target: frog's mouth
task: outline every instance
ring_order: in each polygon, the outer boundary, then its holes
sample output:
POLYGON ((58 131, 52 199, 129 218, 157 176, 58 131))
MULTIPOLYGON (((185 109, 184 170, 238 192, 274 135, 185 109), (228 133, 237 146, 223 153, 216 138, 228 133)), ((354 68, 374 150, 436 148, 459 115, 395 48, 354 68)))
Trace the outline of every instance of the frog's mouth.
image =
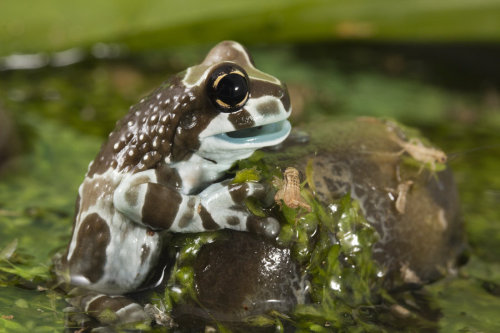
POLYGON ((213 137, 222 140, 231 144, 251 146, 253 147, 262 146, 268 146, 278 144, 286 138, 290 132, 291 126, 288 120, 284 120, 276 122, 229 132, 218 134, 213 137))

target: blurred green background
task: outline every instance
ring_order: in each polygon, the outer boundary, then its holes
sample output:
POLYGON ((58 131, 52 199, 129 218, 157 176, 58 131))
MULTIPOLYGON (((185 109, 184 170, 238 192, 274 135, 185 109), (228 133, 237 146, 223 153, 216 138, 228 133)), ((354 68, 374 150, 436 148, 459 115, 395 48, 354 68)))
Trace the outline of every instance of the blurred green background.
POLYGON ((26 1, 5 0, 0 3, 0 56, 17 52, 32 52, 60 50, 77 46, 89 46, 96 42, 121 42, 136 50, 196 43, 211 43, 224 39, 236 39, 245 43, 257 43, 329 40, 348 38, 400 41, 404 40, 437 41, 498 41, 500 37, 500 2, 496 0, 451 0, 445 1, 423 0, 400 1, 392 0, 273 0, 208 1, 192 0, 150 0, 146 2, 129 0, 98 1, 94 0, 87 1, 79 0, 69 2, 64 0, 26 1))
POLYGON ((25 1, 2 0, 0 7, 0 331, 61 331, 64 324, 62 295, 35 289, 48 280, 52 254, 65 247, 69 237, 75 196, 89 163, 114 125, 130 106, 172 74, 200 61, 212 45, 223 39, 233 39, 245 44, 253 54, 259 68, 278 77, 287 83, 292 95, 294 125, 315 121, 318 117, 351 118, 362 116, 390 117, 419 129, 447 153, 459 186, 470 249, 469 264, 459 271, 458 278, 444 280, 426 287, 441 315, 436 327, 445 332, 500 332, 500 222, 500 10, 500 0, 413 0, 409 1, 377 0, 199 1, 63 0, 25 1))

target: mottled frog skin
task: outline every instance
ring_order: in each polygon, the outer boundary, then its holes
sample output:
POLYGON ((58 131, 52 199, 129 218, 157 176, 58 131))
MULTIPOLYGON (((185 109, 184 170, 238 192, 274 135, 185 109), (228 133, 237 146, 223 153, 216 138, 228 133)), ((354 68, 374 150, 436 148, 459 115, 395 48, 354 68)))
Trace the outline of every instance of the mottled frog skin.
POLYGON ((277 79, 256 69, 247 51, 239 43, 227 41, 214 46, 202 63, 172 77, 151 94, 132 107, 124 118, 120 120, 95 159, 90 165, 85 178, 79 189, 72 239, 62 261, 63 267, 71 285, 106 294, 123 294, 141 288, 157 262, 167 232, 201 232, 225 228, 259 233, 272 237, 279 232, 279 223, 271 218, 257 218, 246 209, 244 202, 248 196, 264 197, 267 191, 260 183, 231 184, 230 180, 218 181, 236 160, 247 158, 258 148, 279 144, 289 135, 290 125, 287 119, 291 111, 289 96, 286 87, 277 79))

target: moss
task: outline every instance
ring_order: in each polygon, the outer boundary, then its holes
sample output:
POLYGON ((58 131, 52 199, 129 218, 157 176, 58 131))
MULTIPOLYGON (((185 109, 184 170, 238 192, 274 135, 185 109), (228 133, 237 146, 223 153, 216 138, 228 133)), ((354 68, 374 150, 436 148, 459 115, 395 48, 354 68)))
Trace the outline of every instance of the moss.
MULTIPOLYGON (((273 326, 279 331, 283 327, 282 320, 293 321, 296 326, 303 329, 320 331, 325 328, 368 327, 369 325, 361 313, 362 308, 373 305, 379 295, 381 270, 371 258, 371 248, 377 239, 377 234, 362 216, 358 203, 347 196, 335 202, 329 207, 324 207, 303 184, 301 193, 313 210, 308 212, 301 208, 295 209, 283 205, 280 210, 273 212, 279 217, 282 228, 277 240, 278 244, 291 248, 294 259, 301 264, 303 274, 307 274, 311 284, 311 304, 298 306, 292 317, 279 318, 283 315, 278 313, 247 318, 247 324, 259 327, 273 326)), ((215 240, 217 233, 211 234, 185 235, 177 239, 180 245, 180 251, 165 293, 165 302, 170 305, 189 301, 197 301, 193 289, 193 272, 191 264, 202 245, 215 240)), ((259 179, 269 186, 280 169, 266 161, 266 154, 259 153, 249 159, 238 164, 236 175, 238 182, 250 181, 259 179)), ((251 211, 270 212, 253 201, 251 211)))
POLYGON ((382 272, 372 258, 371 248, 377 239, 377 235, 373 228, 366 222, 360 212, 359 205, 348 195, 330 206, 328 212, 322 205, 315 201, 311 202, 318 225, 318 229, 314 238, 301 247, 307 247, 309 251, 295 252, 298 260, 305 263, 304 270, 308 273, 311 284, 311 304, 299 305, 294 314, 298 328, 315 331, 323 331, 333 329, 345 329, 349 327, 356 327, 360 328, 370 326, 363 317, 360 310, 364 307, 372 306, 378 299, 381 280, 378 275, 382 272), (306 255, 309 260, 304 260, 306 255))
POLYGON ((178 251, 177 258, 170 275, 163 297, 157 298, 157 302, 161 309, 165 309, 165 312, 170 312, 175 304, 184 303, 191 300, 196 301, 196 295, 194 281, 194 270, 192 265, 197 255, 204 244, 210 243, 217 239, 218 232, 212 232, 210 233, 188 234, 176 236, 171 246, 178 251))
POLYGON ((237 171, 232 182, 235 183, 242 183, 250 181, 259 181, 261 178, 260 172, 258 171, 256 167, 251 168, 241 169, 237 171))

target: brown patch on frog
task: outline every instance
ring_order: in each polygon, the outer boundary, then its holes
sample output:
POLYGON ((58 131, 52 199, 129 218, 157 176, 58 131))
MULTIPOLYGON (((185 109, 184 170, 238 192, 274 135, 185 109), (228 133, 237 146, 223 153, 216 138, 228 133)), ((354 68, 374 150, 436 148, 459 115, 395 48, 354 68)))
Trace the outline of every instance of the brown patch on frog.
POLYGON ((150 247, 148 245, 144 244, 143 244, 141 248, 141 255, 140 259, 141 261, 141 266, 142 266, 148 257, 150 253, 150 247))
POLYGON ((215 230, 220 229, 220 227, 214 220, 211 215, 201 203, 198 207, 199 211, 199 214, 201 218, 203 227, 207 230, 215 230))
MULTIPOLYGON (((117 164, 117 160, 120 153, 115 151, 115 144, 118 145, 124 149, 129 146, 123 141, 128 131, 130 130, 126 125, 128 121, 136 121, 131 119, 134 114, 130 113, 124 118, 118 122, 114 130, 110 136, 107 142, 102 145, 100 151, 90 166, 86 177, 91 177, 105 173, 110 167, 116 168, 117 164)), ((123 160, 123 155, 119 157, 123 160)))
MULTIPOLYGON (((80 209, 80 205, 81 199, 79 194, 78 194, 75 202, 75 206, 71 234, 72 235, 74 234, 78 213, 80 209)), ((67 245, 65 254, 61 259, 61 264, 65 267, 67 266, 68 256, 69 251, 71 243, 71 240, 67 245)))
POLYGON ((286 85, 285 87, 285 92, 281 98, 280 99, 283 105, 283 106, 287 111, 290 110, 291 104, 290 96, 287 90, 286 85))
POLYGON ((238 204, 242 204, 247 199, 248 195, 248 191, 249 189, 248 184, 244 183, 239 183, 237 184, 230 184, 228 188, 229 193, 234 203, 238 204))
POLYGON ((238 217, 234 216, 230 216, 226 218, 226 223, 229 225, 236 226, 234 225, 239 225, 240 223, 240 221, 238 217))
POLYGON ((264 218, 260 218, 253 215, 249 215, 247 218, 246 223, 246 228, 249 232, 257 234, 262 234, 265 226, 265 220, 264 218))
POLYGON ((138 189, 139 191, 138 185, 144 184, 150 182, 150 178, 147 176, 140 176, 142 177, 138 177, 131 182, 130 186, 130 190, 125 193, 125 199, 128 205, 133 207, 137 205, 138 199, 138 194, 139 196, 138 189))
POLYGON ((241 205, 241 204, 239 205, 234 205, 230 206, 230 209, 237 212, 239 211, 240 212, 244 212, 242 213, 248 214, 248 210, 245 205, 241 205))
POLYGON ((187 203, 187 208, 182 216, 179 221, 178 225, 181 229, 182 228, 188 227, 194 216, 194 209, 196 201, 195 197, 190 197, 190 198, 187 203))
POLYGON ((256 79, 252 80, 250 98, 258 98, 264 96, 273 96, 281 100, 288 111, 290 104, 289 95, 286 87, 270 82, 256 79), (288 108, 287 107, 286 103, 288 104, 288 108))
POLYGON ((169 186, 174 188, 179 189, 182 187, 182 180, 177 170, 169 167, 165 164, 162 164, 156 169, 157 183, 165 186, 169 186))
POLYGON ((87 216, 83 221, 79 229, 76 242, 76 246, 69 262, 71 275, 84 275, 90 282, 94 283, 100 279, 104 272, 104 268, 106 261, 106 249, 110 241, 110 231, 108 226, 104 220, 96 212, 87 216))
POLYGON ((275 100, 271 100, 264 102, 257 105, 257 112, 258 112, 263 115, 267 115, 278 114, 280 113, 280 107, 279 103, 275 100))
POLYGON ((243 109, 239 111, 238 112, 230 113, 228 117, 228 120, 232 123, 236 130, 253 127, 255 124, 255 122, 250 114, 247 110, 243 109))
POLYGON ((185 97, 189 98, 188 93, 179 76, 177 75, 172 77, 159 88, 154 91, 142 101, 132 106, 128 114, 116 123, 116 127, 109 137, 108 141, 102 146, 100 151, 90 167, 87 177, 91 177, 97 174, 102 174, 111 167, 121 171, 131 171, 141 163, 141 167, 133 171, 134 172, 154 167, 160 161, 171 153, 171 145, 180 116, 184 110, 178 102, 164 102, 170 96, 178 96, 179 101, 185 97), (159 155, 151 155, 150 159, 143 161, 144 156, 155 150, 159 155), (164 96, 160 100, 156 97, 159 95, 164 96))
POLYGON ((112 200, 113 193, 116 187, 106 178, 97 175, 93 178, 86 178, 82 185, 81 196, 81 200, 79 204, 79 210, 76 212, 84 212, 88 211, 90 207, 92 207, 96 205, 98 201, 107 200, 112 200))
MULTIPOLYGON (((195 151, 197 151, 201 143, 199 139, 199 135, 211 122, 219 113, 215 109, 208 99, 199 98, 194 100, 190 100, 186 92, 185 97, 188 97, 188 101, 181 103, 176 111, 182 116, 175 128, 175 132, 171 149, 171 158, 172 162, 175 162, 189 159, 195 151), (180 124, 184 124, 184 126, 180 126, 180 124)), ((197 87, 193 87, 190 93, 191 96, 202 94, 197 87)))
POLYGON ((241 45, 231 41, 223 41, 212 48, 205 58, 202 63, 203 67, 207 66, 224 61, 231 61, 239 64, 244 66, 254 66, 253 60, 248 52, 246 48, 241 45), (239 49, 243 48, 244 53, 239 49))
POLYGON ((129 299, 122 296, 118 296, 112 297, 107 295, 103 295, 96 298, 90 302, 87 306, 87 312, 95 314, 98 314, 102 312, 107 309, 112 310, 110 311, 116 312, 121 309, 134 302, 129 299))
POLYGON ((165 230, 170 228, 176 216, 183 198, 177 191, 155 183, 149 183, 146 192, 143 209, 142 210, 142 222, 148 226, 152 227, 154 229, 165 230))

